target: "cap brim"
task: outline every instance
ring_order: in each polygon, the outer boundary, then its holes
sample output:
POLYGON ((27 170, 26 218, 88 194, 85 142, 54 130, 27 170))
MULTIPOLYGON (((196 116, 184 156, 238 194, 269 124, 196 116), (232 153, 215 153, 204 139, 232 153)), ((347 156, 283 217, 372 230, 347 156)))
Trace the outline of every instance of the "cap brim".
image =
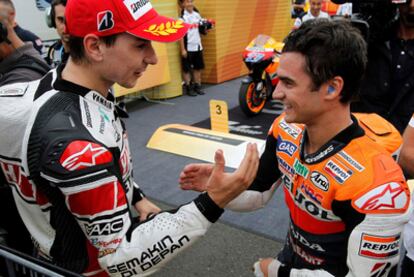
POLYGON ((181 20, 175 20, 175 19, 159 15, 156 16, 156 17, 142 24, 137 28, 128 31, 128 33, 141 38, 152 41, 163 42, 174 42, 184 37, 188 30, 190 26, 189 24, 185 23, 181 20))

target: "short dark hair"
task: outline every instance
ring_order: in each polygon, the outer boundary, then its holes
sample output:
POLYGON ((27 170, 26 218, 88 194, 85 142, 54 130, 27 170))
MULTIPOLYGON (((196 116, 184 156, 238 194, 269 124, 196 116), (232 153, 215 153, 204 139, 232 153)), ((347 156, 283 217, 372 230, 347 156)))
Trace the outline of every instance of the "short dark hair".
POLYGON ((67 1, 68 0, 53 0, 51 3, 51 12, 53 15, 54 18, 55 12, 54 10, 55 6, 60 5, 62 5, 66 7, 67 1))
POLYGON ((315 91, 324 83, 337 76, 343 77, 344 85, 341 94, 340 102, 345 103, 350 102, 354 96, 358 94, 367 63, 367 45, 358 29, 354 28, 348 21, 341 19, 334 20, 320 19, 305 21, 298 29, 291 32, 285 39, 285 44, 282 52, 298 52, 305 56, 306 62, 306 70, 309 74, 313 82, 315 91))
MULTIPOLYGON (((79 63, 85 61, 85 53, 83 43, 83 39, 85 38, 70 36, 69 39, 68 44, 70 51, 69 55, 75 63, 79 63)), ((105 45, 109 47, 114 45, 119 34, 115 34, 113 35, 101 37, 100 38, 105 44, 105 45)))
POLYGON ((10 0, 0 0, 0 3, 3 3, 9 6, 14 10, 12 11, 15 11, 15 7, 12 1, 10 0))
POLYGON ((55 19, 56 14, 55 7, 59 5, 64 5, 62 6, 66 7, 67 0, 53 0, 51 3, 50 18, 51 16, 50 20, 52 21, 52 27, 56 28, 56 24, 55 19))
POLYGON ((66 6, 67 0, 54 0, 51 2, 51 6, 52 8, 57 5, 61 5, 66 6))

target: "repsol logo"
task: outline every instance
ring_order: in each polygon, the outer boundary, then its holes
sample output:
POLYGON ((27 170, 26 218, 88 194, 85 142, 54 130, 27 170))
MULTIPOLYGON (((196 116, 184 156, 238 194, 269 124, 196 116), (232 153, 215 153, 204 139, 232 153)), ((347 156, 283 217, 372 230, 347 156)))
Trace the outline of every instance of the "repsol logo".
POLYGON ((329 188, 329 182, 327 178, 322 174, 320 172, 314 171, 313 171, 310 178, 311 182, 318 188, 324 191, 327 191, 329 188))
POLYGON ((188 236, 184 235, 175 241, 169 236, 166 236, 146 250, 140 253, 137 253, 137 257, 122 263, 116 265, 110 266, 107 269, 109 273, 114 274, 119 274, 123 277, 137 276, 150 269, 157 264, 161 262, 165 259, 170 255, 179 250, 184 246, 190 243, 190 240, 188 236))
POLYGON ((362 235, 362 239, 359 252, 359 255, 376 259, 385 259, 396 255, 399 253, 400 241, 400 237, 399 235, 387 237, 383 237, 366 234, 365 233, 362 235))
POLYGON ((288 191, 293 192, 293 181, 286 175, 284 175, 281 177, 284 185, 287 189, 288 191))
POLYGON ((329 160, 324 169, 324 170, 328 173, 340 183, 342 184, 343 183, 351 176, 353 172, 349 170, 349 171, 344 170, 344 169, 337 164, 331 160, 329 160))
POLYGON ((295 203, 296 201, 298 207, 305 211, 314 217, 325 221, 331 221, 335 220, 334 216, 331 212, 324 209, 319 205, 308 199, 305 196, 300 189, 298 189, 295 196, 295 203))
POLYGON ((147 4, 148 4, 149 1, 147 0, 141 0, 130 4, 130 7, 133 13, 134 13, 147 4))
POLYGON ((381 251, 388 251, 397 249, 399 246, 399 242, 395 242, 391 244, 379 244, 367 242, 365 242, 362 247, 367 249, 381 251))
POLYGON ((87 235, 92 236, 97 236, 108 235, 113 234, 122 230, 123 226, 123 220, 124 219, 120 218, 110 222, 106 222, 93 224, 89 225, 90 224, 84 224, 84 225, 87 235))
POLYGON ((297 150, 297 146, 293 143, 287 140, 283 140, 279 135, 278 140, 278 145, 277 149, 280 153, 281 152, 288 154, 289 156, 293 156, 293 155, 296 151, 297 150))

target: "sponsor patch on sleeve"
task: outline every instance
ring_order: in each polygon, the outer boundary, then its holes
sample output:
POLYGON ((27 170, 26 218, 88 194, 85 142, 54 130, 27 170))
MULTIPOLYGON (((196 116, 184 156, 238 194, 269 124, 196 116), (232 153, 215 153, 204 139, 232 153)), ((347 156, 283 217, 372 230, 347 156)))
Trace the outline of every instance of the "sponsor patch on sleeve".
POLYGON ((112 154, 108 150, 108 149, 98 144, 87 141, 73 141, 67 146, 60 159, 61 166, 70 171, 80 170, 85 168, 92 167, 97 165, 110 163, 112 160, 112 154))
POLYGON ((399 253, 400 235, 390 236, 383 236, 385 237, 380 236, 370 235, 363 232, 361 239, 359 251, 359 255, 365 257, 377 259, 386 259, 395 256, 399 253))
POLYGON ((361 211, 368 213, 383 212, 389 211, 392 212, 404 211, 407 207, 409 203, 409 197, 406 190, 400 184, 395 182, 384 184, 370 190, 359 197, 353 201, 354 206, 361 211))

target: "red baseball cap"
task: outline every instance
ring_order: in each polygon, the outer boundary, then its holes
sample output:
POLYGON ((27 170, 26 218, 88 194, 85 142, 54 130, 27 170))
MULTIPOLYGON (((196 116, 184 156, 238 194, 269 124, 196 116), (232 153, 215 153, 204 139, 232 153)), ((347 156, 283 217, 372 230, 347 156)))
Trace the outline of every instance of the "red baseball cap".
POLYGON ((162 42, 173 42, 182 38, 190 26, 181 20, 177 20, 159 15, 152 6, 149 0, 68 0, 65 11, 66 27, 67 31, 71 36, 84 37, 88 34, 94 34, 101 37, 126 32, 138 37, 148 40, 162 42))

